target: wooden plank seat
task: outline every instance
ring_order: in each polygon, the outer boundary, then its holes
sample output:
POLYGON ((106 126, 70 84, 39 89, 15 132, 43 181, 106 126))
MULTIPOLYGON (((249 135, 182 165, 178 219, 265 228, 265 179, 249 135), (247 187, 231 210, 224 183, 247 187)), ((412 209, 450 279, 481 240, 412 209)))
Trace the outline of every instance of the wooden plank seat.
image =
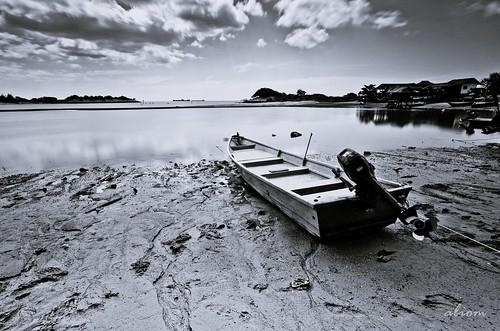
POLYGON ((284 163, 282 158, 271 157, 273 158, 260 159, 242 162, 241 164, 246 167, 256 167, 268 165, 284 163))
POLYGON ((324 180, 323 183, 316 183, 312 185, 310 184, 307 186, 299 188, 293 189, 291 191, 302 196, 313 194, 323 193, 345 188, 345 184, 340 181, 332 181, 324 180))
POLYGON ((306 174, 310 171, 308 167, 294 167, 296 168, 292 168, 285 171, 280 171, 272 172, 265 174, 261 175, 264 177, 268 179, 291 176, 306 174))

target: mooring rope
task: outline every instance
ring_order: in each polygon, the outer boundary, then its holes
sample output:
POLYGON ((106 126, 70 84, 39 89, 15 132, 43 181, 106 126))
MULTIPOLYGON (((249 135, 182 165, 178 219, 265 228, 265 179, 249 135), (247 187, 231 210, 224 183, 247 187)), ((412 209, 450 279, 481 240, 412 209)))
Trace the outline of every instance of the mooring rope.
POLYGON ((481 242, 463 234, 455 230, 441 224, 439 224, 437 225, 445 229, 461 236, 469 240, 487 248, 497 253, 500 253, 500 250, 499 250, 481 242))
POLYGON ((394 154, 390 153, 382 152, 370 152, 373 154, 384 155, 394 157, 398 157, 402 158, 411 159, 429 162, 448 163, 449 163, 449 160, 447 159, 440 160, 438 159, 436 160, 423 158, 411 156, 394 154))

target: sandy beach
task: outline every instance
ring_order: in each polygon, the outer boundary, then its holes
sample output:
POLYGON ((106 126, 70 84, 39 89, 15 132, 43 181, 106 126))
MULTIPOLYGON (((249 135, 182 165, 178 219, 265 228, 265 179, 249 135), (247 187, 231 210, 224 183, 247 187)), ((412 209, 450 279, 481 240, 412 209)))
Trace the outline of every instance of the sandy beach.
MULTIPOLYGON (((245 186, 233 166, 226 161, 203 161, 186 165, 163 162, 119 165, 3 176, 0 180, 0 303, 0 328, 22 330, 106 330, 110 329, 191 330, 327 330, 378 329, 399 330, 405 326, 415 330, 433 329, 452 330, 492 329, 499 324, 498 305, 500 265, 496 254, 442 228, 434 233, 433 239, 419 242, 412 239, 410 231, 397 223, 375 234, 320 243, 245 186)), ((424 213, 444 224, 498 249, 500 204, 499 169, 500 145, 490 144, 478 147, 415 149, 410 147, 383 153, 372 152, 369 158, 377 167, 380 176, 413 184, 415 191, 410 194, 412 202, 422 204, 424 213)))

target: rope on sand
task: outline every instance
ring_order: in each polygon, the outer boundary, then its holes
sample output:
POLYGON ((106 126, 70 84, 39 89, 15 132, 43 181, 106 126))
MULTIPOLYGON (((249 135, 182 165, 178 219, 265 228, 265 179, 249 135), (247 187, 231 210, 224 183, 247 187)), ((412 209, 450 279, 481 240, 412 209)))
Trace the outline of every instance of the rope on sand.
POLYGON ((430 162, 434 162, 449 163, 449 160, 436 160, 423 158, 405 155, 401 155, 388 153, 384 152, 370 152, 373 154, 384 155, 394 157, 398 157, 402 158, 418 160, 430 162))
POLYGON ((478 244, 491 250, 497 253, 500 253, 500 250, 497 249, 483 243, 470 237, 463 234, 446 226, 439 224, 437 225, 447 230, 463 237, 478 244))

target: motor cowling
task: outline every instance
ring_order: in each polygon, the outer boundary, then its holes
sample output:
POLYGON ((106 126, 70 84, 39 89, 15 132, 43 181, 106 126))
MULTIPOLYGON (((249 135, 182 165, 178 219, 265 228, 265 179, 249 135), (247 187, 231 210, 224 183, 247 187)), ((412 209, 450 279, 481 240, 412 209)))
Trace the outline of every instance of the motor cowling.
POLYGON ((375 173, 375 167, 363 156, 351 149, 344 149, 337 157, 339 163, 345 173, 356 185, 355 189, 357 196, 369 202, 374 201, 377 195, 378 187, 376 186, 380 186, 376 180, 375 173))

